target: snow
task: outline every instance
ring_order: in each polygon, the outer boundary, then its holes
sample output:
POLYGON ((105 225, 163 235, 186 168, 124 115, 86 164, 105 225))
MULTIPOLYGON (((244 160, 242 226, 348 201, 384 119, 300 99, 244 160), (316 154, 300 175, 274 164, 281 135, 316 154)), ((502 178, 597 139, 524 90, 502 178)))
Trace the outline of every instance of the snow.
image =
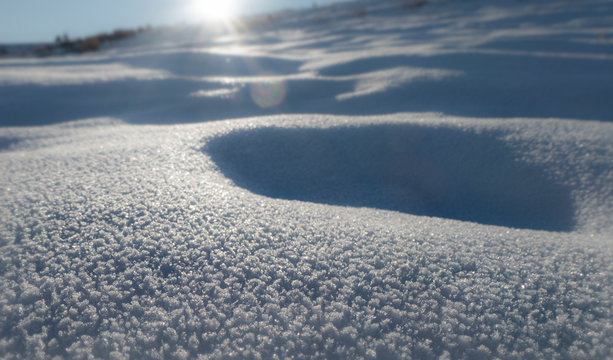
POLYGON ((275 15, 273 23, 213 38, 194 28, 147 38, 91 55, 0 60, 0 358, 317 358, 510 359, 543 358, 601 359, 613 357, 613 106, 611 1, 497 1, 433 2, 416 9, 404 9, 399 1, 363 1, 275 15))
POLYGON ((120 63, 109 63, 109 64, 73 66, 55 66, 51 72, 49 67, 41 66, 36 66, 28 67, 26 72, 22 67, 4 67, 0 69, 0 84, 5 86, 8 85, 75 85, 91 83, 109 82, 127 80, 160 80, 169 77, 166 72, 141 68, 136 69, 120 63))

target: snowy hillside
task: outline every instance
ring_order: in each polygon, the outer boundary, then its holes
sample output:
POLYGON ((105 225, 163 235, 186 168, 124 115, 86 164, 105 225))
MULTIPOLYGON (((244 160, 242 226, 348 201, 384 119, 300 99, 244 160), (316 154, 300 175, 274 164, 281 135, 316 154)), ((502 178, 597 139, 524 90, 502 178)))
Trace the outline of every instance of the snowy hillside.
POLYGON ((613 359, 613 2, 602 0, 518 1, 512 0, 432 1, 420 7, 409 1, 371 0, 274 14, 261 23, 235 23, 223 32, 194 28, 152 31, 86 55, 0 59, 0 358, 196 358, 541 359, 613 359))

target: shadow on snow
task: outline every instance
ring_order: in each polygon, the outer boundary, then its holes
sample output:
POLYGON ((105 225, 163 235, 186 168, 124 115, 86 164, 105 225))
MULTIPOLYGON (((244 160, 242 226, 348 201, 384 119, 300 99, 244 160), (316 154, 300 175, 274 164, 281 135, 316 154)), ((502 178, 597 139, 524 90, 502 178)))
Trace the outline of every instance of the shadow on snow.
POLYGON ((253 130, 240 130, 211 140, 203 149, 216 163, 222 172, 238 185, 255 193, 269 197, 347 206, 368 207, 511 227, 560 231, 570 231, 574 224, 573 216, 574 212, 568 189, 548 178, 544 169, 516 161, 511 150, 498 139, 499 133, 489 132, 478 134, 450 128, 433 128, 410 125, 386 125, 321 129, 291 129, 271 127, 253 130))

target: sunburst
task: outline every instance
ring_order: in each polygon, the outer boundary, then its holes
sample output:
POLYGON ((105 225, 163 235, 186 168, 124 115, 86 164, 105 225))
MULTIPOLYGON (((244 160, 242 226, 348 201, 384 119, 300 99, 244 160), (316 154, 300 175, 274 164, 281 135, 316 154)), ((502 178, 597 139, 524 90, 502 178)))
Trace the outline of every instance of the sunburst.
POLYGON ((188 8, 190 17, 196 20, 203 20, 226 21, 236 15, 236 10, 234 1, 230 0, 192 0, 188 8))

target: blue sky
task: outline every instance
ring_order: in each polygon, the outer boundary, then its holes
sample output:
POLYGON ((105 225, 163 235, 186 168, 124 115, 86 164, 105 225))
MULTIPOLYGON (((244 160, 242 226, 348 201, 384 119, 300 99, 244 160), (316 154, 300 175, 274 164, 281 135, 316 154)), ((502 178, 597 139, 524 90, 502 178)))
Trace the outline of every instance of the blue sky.
POLYGON ((119 28, 133 28, 149 24, 153 26, 194 21, 194 14, 189 12, 194 1, 215 3, 233 1, 238 11, 244 14, 262 13, 280 9, 310 7, 315 2, 321 5, 336 1, 333 0, 172 0, 11 0, 0 0, 0 43, 52 42, 56 35, 67 33, 72 37, 80 37, 119 28))

